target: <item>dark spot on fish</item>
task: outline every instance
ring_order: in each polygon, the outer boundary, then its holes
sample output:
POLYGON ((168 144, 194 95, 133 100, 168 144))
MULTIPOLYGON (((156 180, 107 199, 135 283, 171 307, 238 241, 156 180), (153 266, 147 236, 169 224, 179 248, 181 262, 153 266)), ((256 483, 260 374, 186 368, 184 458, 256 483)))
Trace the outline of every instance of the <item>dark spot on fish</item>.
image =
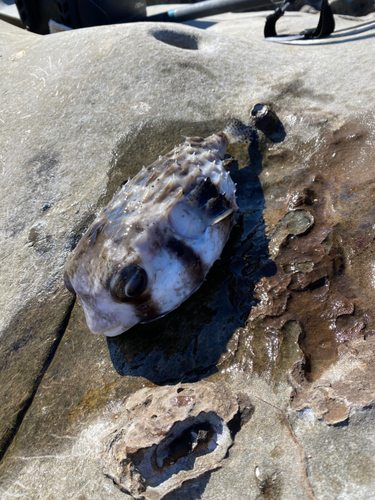
POLYGON ((200 283, 203 279, 204 275, 203 265, 200 257, 192 248, 187 245, 182 241, 172 236, 166 241, 165 247, 177 257, 183 266, 184 266, 192 281, 196 283, 200 283))
POLYGON ((104 227, 105 223, 101 220, 100 221, 93 225, 90 229, 88 233, 83 237, 89 241, 89 246, 92 247, 96 242, 98 237, 101 233, 104 227))
POLYGON ((188 139, 187 137, 187 142, 192 146, 200 146, 201 144, 204 140, 204 138, 200 137, 189 137, 188 139))
POLYGON ((179 171, 179 175, 183 177, 187 175, 189 172, 189 168, 185 163, 185 165, 181 167, 179 171))
POLYGON ((219 193, 217 187, 214 185, 209 177, 203 178, 199 180, 197 184, 190 192, 186 194, 186 202, 192 205, 204 206, 210 199, 217 197, 219 193))
POLYGON ((146 293, 139 297, 135 298, 129 302, 134 305, 135 312, 141 323, 150 321, 159 317, 160 313, 158 304, 154 302, 150 293, 146 293))

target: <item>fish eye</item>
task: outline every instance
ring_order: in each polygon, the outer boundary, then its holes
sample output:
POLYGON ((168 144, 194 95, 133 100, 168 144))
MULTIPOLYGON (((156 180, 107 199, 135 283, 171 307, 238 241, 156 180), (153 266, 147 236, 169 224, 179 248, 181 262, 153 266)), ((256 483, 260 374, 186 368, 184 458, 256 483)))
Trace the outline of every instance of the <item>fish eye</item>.
POLYGON ((139 265, 133 264, 124 268, 118 273, 114 274, 110 282, 110 293, 115 300, 122 302, 128 301, 142 294, 142 292, 146 289, 148 282, 147 272, 139 265))

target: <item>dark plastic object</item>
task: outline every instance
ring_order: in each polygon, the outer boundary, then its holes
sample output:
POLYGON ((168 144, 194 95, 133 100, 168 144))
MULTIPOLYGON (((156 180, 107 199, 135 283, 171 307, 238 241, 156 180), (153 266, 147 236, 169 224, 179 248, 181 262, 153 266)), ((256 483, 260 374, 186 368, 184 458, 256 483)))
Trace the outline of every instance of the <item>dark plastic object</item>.
POLYGON ((49 34, 48 22, 52 19, 57 22, 65 25, 73 29, 100 25, 113 24, 130 20, 134 17, 146 16, 146 0, 76 0, 14 0, 18 9, 22 23, 31 31, 41 34, 49 34))
POLYGON ((284 0, 282 4, 271 15, 267 16, 264 31, 265 38, 275 38, 284 39, 293 37, 295 39, 306 40, 323 38, 330 35, 335 30, 335 23, 333 13, 327 0, 323 0, 321 6, 321 11, 318 25, 316 29, 307 29, 297 35, 278 36, 276 32, 276 23, 284 14, 287 8, 297 0, 284 0))
MULTIPOLYGON (((148 18, 137 19, 137 21, 170 22, 183 22, 218 14, 243 10, 251 8, 263 8, 269 5, 269 0, 206 0, 197 3, 173 9, 163 13, 147 17, 148 18)), ((279 3, 277 0, 274 3, 279 3)))

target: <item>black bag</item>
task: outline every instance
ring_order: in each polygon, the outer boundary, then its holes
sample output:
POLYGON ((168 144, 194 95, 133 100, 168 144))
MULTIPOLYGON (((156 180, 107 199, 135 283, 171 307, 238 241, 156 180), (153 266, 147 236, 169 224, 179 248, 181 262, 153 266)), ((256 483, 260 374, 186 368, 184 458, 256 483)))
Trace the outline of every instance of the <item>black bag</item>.
POLYGON ((19 0, 14 0, 19 12, 21 21, 26 28, 33 32, 41 34, 49 34, 49 21, 52 20, 73 29, 77 28, 118 23, 137 17, 146 15, 146 0, 137 0, 137 2, 130 0, 19 0))

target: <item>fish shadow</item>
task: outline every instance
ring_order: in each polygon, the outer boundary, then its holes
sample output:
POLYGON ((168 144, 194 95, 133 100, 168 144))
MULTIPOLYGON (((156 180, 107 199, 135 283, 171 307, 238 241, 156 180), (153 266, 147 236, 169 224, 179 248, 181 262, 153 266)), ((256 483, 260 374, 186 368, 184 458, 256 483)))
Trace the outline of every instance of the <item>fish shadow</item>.
POLYGON ((217 365, 223 353, 227 352, 227 344, 237 329, 244 326, 250 312, 257 302, 254 296, 254 286, 262 277, 275 275, 277 266, 269 259, 268 244, 263 217, 265 202, 261 185, 258 177, 262 169, 262 157, 259 147, 257 134, 255 130, 253 140, 248 150, 250 161, 246 167, 239 169, 236 160, 231 164, 230 171, 232 178, 237 185, 237 201, 240 208, 236 218, 236 223, 222 254, 221 259, 215 262, 201 287, 188 299, 176 309, 165 316, 150 323, 137 325, 120 336, 107 339, 108 348, 114 368, 122 376, 141 376, 156 384, 187 382, 195 382, 218 371, 217 365))

